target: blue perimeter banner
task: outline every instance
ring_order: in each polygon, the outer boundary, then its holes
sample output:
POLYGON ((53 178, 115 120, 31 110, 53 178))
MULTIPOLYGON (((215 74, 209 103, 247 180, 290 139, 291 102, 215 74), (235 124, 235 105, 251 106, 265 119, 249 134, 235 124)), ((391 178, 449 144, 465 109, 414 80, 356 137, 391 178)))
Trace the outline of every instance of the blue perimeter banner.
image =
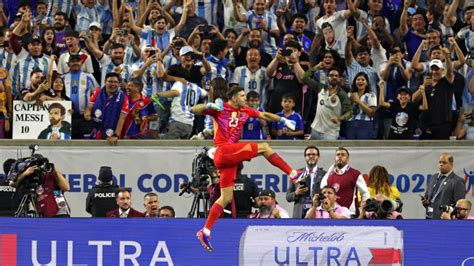
MULTIPOLYGON (((474 221, 434 221, 418 220, 384 221, 350 220, 343 221, 325 220, 308 220, 286 219, 274 220, 222 219, 218 221, 212 233, 213 252, 209 253, 202 248, 196 237, 196 231, 204 225, 204 219, 91 219, 83 218, 61 219, 30 219, 2 218, 0 230, 0 266, 19 265, 205 265, 244 265, 245 250, 242 246, 248 228, 278 228, 300 228, 305 225, 316 232, 322 228, 351 228, 376 231, 391 228, 392 233, 402 237, 401 244, 397 249, 399 262, 390 264, 376 262, 361 251, 368 243, 350 241, 350 253, 344 252, 340 246, 341 234, 324 236, 320 234, 304 238, 308 242, 300 247, 295 247, 277 240, 273 244, 272 237, 263 239, 250 239, 255 246, 260 240, 266 249, 270 245, 275 254, 265 254, 275 258, 274 266, 288 259, 290 265, 367 265, 367 261, 372 261, 370 265, 474 265, 474 221), (318 259, 302 254, 302 248, 313 250, 318 259)), ((275 234, 275 239, 283 237, 275 234)), ((252 265, 265 265, 257 263, 252 265)))

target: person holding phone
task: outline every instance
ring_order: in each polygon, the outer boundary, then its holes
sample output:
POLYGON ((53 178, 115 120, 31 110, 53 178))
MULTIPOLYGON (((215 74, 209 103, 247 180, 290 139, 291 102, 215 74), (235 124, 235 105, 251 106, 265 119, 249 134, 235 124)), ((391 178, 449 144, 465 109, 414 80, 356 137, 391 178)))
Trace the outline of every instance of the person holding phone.
MULTIPOLYGON (((421 123, 422 131, 423 129, 422 139, 448 139, 452 132, 455 116, 454 112, 456 108, 455 107, 454 82, 455 78, 453 70, 453 64, 450 57, 451 50, 447 48, 440 48, 443 54, 445 59, 444 65, 440 59, 434 59, 430 61, 429 68, 431 76, 431 80, 429 77, 424 81, 425 87, 424 93, 428 103, 429 109, 422 113, 421 123)), ((422 93, 417 91, 413 95, 413 101, 417 101, 423 96, 422 93)))
POLYGON ((326 172, 323 168, 317 166, 320 158, 320 152, 317 146, 311 145, 305 148, 304 153, 304 158, 306 163, 306 167, 297 170, 299 171, 303 177, 299 183, 290 185, 286 194, 286 200, 289 202, 294 202, 293 211, 293 218, 304 218, 309 209, 314 206, 312 199, 313 197, 321 192, 320 183, 326 172))
MULTIPOLYGON (((276 113, 281 110, 281 104, 282 96, 287 93, 293 93, 295 97, 295 104, 294 111, 300 113, 302 112, 303 98, 303 92, 302 88, 304 72, 309 68, 301 65, 299 59, 302 49, 301 45, 295 41, 288 41, 285 46, 285 49, 279 49, 276 56, 267 67, 267 76, 273 80, 274 84, 274 89, 269 94, 267 106, 266 110, 269 112, 276 113)), ((306 114, 302 114, 304 119, 306 118, 306 114)))

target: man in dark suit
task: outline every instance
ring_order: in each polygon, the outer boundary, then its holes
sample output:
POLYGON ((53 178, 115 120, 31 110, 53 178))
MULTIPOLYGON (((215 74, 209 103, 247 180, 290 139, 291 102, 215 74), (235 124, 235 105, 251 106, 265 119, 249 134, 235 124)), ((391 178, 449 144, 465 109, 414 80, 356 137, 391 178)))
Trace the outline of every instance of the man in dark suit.
POLYGON ((298 170, 306 178, 296 184, 291 184, 286 194, 286 198, 288 202, 294 202, 293 213, 293 218, 304 218, 306 213, 312 206, 312 198, 314 194, 321 194, 320 184, 322 179, 326 173, 323 169, 317 166, 320 156, 319 149, 315 146, 306 146, 304 153, 306 163, 306 167, 298 170))
POLYGON ((124 188, 119 188, 116 193, 116 198, 117 204, 119 207, 118 209, 110 211, 106 213, 106 217, 115 218, 126 218, 145 217, 145 214, 136 210, 132 208, 131 207, 131 194, 128 189, 124 188))
POLYGON ((453 167, 454 159, 451 153, 442 153, 439 158, 439 172, 433 175, 429 181, 425 195, 421 199, 423 205, 426 209, 426 219, 440 219, 441 215, 440 206, 445 205, 453 205, 460 199, 465 198, 466 191, 463 179, 453 172, 453 167))

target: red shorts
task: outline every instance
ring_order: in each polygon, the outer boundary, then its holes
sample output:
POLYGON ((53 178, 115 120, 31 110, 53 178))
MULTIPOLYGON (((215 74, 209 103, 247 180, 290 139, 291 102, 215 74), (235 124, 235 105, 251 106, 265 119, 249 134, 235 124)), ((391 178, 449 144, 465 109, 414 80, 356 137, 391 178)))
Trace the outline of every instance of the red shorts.
POLYGON ((217 147, 214 156, 214 163, 216 167, 219 172, 220 178, 220 184, 221 188, 229 187, 234 186, 235 182, 234 181, 236 177, 239 162, 248 161, 258 156, 258 144, 256 143, 243 142, 241 143, 229 144, 217 147))

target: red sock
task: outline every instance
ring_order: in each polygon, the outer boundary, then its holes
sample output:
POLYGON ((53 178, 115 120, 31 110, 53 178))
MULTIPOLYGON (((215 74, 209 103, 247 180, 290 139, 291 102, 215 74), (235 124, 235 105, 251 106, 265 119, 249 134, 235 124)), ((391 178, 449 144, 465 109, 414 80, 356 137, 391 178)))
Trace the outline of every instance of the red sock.
POLYGON ((271 164, 277 167, 282 170, 282 171, 288 175, 292 174, 293 168, 289 165, 275 152, 276 153, 272 153, 267 159, 271 164))
POLYGON ((216 203, 213 204, 210 210, 209 215, 206 222, 205 227, 206 228, 209 230, 211 230, 214 225, 218 219, 219 219, 222 214, 224 210, 223 207, 216 202, 216 203))

